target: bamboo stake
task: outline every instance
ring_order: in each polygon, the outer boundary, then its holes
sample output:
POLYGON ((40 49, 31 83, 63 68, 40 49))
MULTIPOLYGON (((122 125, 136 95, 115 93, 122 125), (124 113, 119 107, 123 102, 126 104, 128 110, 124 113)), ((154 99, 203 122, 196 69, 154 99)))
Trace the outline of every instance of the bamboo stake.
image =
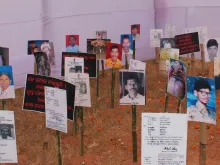
MULTIPOLYGON (((136 105, 132 105, 132 135, 133 151, 133 162, 137 162, 137 140, 136 125, 136 105)), ((133 42, 133 58, 135 61, 135 55, 136 51, 135 44, 135 39, 133 42)))
POLYGON ((114 108, 114 97, 115 83, 115 68, 112 68, 112 81, 111 94, 111 107, 114 108))
POLYGON ((101 61, 102 69, 102 75, 104 78, 105 73, 104 62, 103 58, 101 61))
POLYGON ((157 47, 155 48, 156 62, 157 63, 159 63, 160 59, 160 49, 161 48, 157 47))
POLYGON ((80 156, 83 156, 84 154, 84 129, 83 114, 83 107, 78 108, 80 109, 80 119, 81 123, 80 130, 80 156))
POLYGON ((125 54, 125 68, 128 69, 128 56, 129 55, 125 54))
POLYGON ((77 117, 78 115, 78 107, 75 107, 74 114, 73 128, 74 135, 76 136, 78 131, 77 117))
POLYGON ((195 66, 195 54, 193 52, 191 55, 191 71, 192 75, 195 75, 195 69, 196 71, 195 66))
POLYGON ((202 69, 202 74, 206 73, 205 72, 205 66, 204 53, 204 48, 203 44, 200 44, 201 55, 202 69))
POLYGON ((60 135, 59 131, 56 131, 56 137, 57 143, 57 147, 58 161, 58 165, 62 165, 62 158, 60 148, 60 135))
POLYGON ((96 86, 96 94, 98 98, 99 96, 99 71, 100 73, 99 65, 99 63, 100 65, 99 60, 97 60, 97 73, 96 86))
POLYGON ((177 113, 181 113, 181 106, 182 100, 180 99, 178 99, 178 109, 177 113))

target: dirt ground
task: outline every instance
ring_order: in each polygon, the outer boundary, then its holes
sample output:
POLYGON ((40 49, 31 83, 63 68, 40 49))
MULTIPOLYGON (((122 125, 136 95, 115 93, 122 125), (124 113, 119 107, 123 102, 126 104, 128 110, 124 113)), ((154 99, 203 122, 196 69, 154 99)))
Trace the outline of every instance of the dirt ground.
MULTIPOLYGON (((63 165, 79 165, 83 162, 87 165, 130 165, 135 164, 140 165, 141 147, 141 112, 152 112, 156 113, 164 111, 165 91, 167 76, 164 72, 157 72, 158 65, 155 64, 154 61, 147 61, 147 96, 146 98, 147 102, 146 106, 137 106, 137 128, 138 150, 138 163, 132 163, 132 149, 131 118, 131 106, 119 106, 119 72, 116 73, 115 104, 115 109, 110 108, 111 80, 111 70, 105 72, 104 78, 100 73, 100 98, 96 98, 96 79, 90 79, 91 89, 92 108, 84 108, 84 126, 85 130, 84 135, 84 156, 79 156, 80 148, 80 135, 73 135, 73 125, 71 121, 68 121, 68 134, 61 133, 61 148, 63 165)), ((22 112, 23 94, 24 89, 18 89, 16 92, 16 100, 7 100, 7 109, 15 111, 16 125, 17 148, 18 152, 19 165, 58 165, 57 157, 56 138, 56 131, 45 128, 45 115, 42 113, 23 111, 22 112)), ((218 91, 217 96, 217 112, 218 114, 216 126, 212 125, 207 125, 207 137, 208 141, 207 148, 207 165, 220 165, 220 109, 219 105, 220 101, 220 94, 218 91)), ((199 165, 199 123, 189 121, 188 132, 187 165, 199 165)), ((176 108, 178 99, 169 95, 168 110, 171 114, 177 112, 176 108)), ((197 61, 194 68, 190 67, 187 69, 189 70, 188 75, 201 75, 201 62, 197 61)), ((182 113, 186 113, 186 100, 182 104, 182 113)), ((207 65, 205 69, 209 69, 207 65)))

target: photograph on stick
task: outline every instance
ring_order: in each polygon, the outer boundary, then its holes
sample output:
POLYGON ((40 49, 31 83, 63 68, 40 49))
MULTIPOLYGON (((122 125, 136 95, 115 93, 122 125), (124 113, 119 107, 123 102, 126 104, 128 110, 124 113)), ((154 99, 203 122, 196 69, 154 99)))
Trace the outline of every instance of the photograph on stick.
POLYGON ((79 52, 79 35, 66 35, 66 52, 79 52))
POLYGON ((172 24, 166 24, 165 29, 165 37, 170 38, 174 38, 176 34, 176 25, 172 24))
POLYGON ((108 43, 107 47, 106 56, 106 61, 105 65, 110 67, 117 68, 121 68, 122 64, 121 59, 122 61, 122 46, 120 44, 112 43, 108 43))
POLYGON ((109 39, 87 39, 87 53, 95 54, 97 55, 97 59, 106 59, 106 56, 107 44, 111 42, 111 40, 109 39))
POLYGON ((41 45, 44 44, 49 43, 49 40, 31 40, 29 41, 28 42, 28 55, 34 55, 34 52, 37 52, 41 50, 41 45))
POLYGON ((219 47, 220 42, 220 38, 208 38, 210 39, 206 39, 205 42, 204 46, 205 52, 204 50, 205 56, 205 62, 207 62, 214 61, 214 57, 219 57, 220 59, 220 51, 218 47, 219 47))
POLYGON ((150 43, 151 47, 154 47, 152 48, 156 47, 160 47, 160 39, 163 38, 163 29, 151 29, 150 32, 150 43))
POLYGON ((9 48, 1 47, 0 48, 0 66, 10 65, 9 64, 9 48))
POLYGON ((173 48, 170 49, 162 48, 160 50, 160 60, 174 59, 178 60, 179 58, 179 49, 173 48))
POLYGON ((72 74, 75 73, 84 73, 84 58, 74 57, 66 57, 65 60, 65 75, 63 76, 67 77, 72 74))
POLYGON ((214 72, 215 84, 216 90, 219 90, 220 88, 220 58, 219 57, 215 57, 214 60, 214 72))
POLYGON ((13 75, 12 66, 0 66, 0 99, 4 99, 15 98, 15 94, 14 85, 13 75))
POLYGON ((212 79, 201 77, 187 77, 187 108, 188 120, 190 121, 194 121, 207 123, 216 125, 216 100, 215 85, 215 81, 212 79))
POLYGON ((48 58, 47 54, 43 52, 36 52, 34 53, 36 64, 36 73, 37 75, 50 76, 51 72, 50 64, 48 58))
POLYGON ((41 44, 39 52, 43 52, 47 55, 48 61, 50 65, 51 66, 55 66, 55 59, 54 46, 52 42, 47 43, 46 41, 45 43, 41 44))
POLYGON ((125 70, 120 70, 119 74, 120 84, 120 105, 145 105, 146 102, 145 95, 145 73, 141 72, 133 72, 125 70))
POLYGON ((141 72, 145 73, 146 71, 146 63, 141 61, 130 59, 129 71, 133 71, 136 72, 134 71, 141 72))
POLYGON ((107 39, 107 31, 105 30, 101 30, 103 31, 96 31, 96 39, 107 39))
POLYGON ((140 38, 140 24, 133 24, 132 26, 131 24, 131 29, 132 39, 135 40, 139 40, 140 38))
POLYGON ((130 34, 124 34, 122 35, 121 36, 121 42, 123 55, 126 54, 131 54, 132 56, 133 52, 133 42, 132 35, 130 34))
POLYGON ((168 49, 175 48, 176 48, 175 42, 175 38, 161 38, 160 41, 160 48, 168 49))
POLYGON ((169 67, 170 67, 168 71, 168 77, 167 92, 182 100, 185 98, 186 88, 186 66, 182 61, 178 60, 171 59, 169 60, 170 64, 169 67))

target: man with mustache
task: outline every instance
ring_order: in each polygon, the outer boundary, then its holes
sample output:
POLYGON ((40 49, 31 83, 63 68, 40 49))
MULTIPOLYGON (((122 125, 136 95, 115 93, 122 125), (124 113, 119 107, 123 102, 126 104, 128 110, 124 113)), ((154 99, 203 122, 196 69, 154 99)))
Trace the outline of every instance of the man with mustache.
POLYGON ((125 77, 124 86, 124 87, 128 93, 128 94, 120 99, 120 104, 134 104, 132 105, 139 104, 144 105, 145 103, 145 97, 139 93, 140 85, 139 78, 137 74, 138 73, 134 73, 130 72, 126 73, 124 71, 123 76, 125 77))
POLYGON ((210 99, 211 95, 211 88, 209 82, 204 79, 201 78, 195 82, 194 89, 194 94, 197 98, 197 101, 195 105, 192 105, 187 108, 188 116, 189 116, 189 120, 194 121, 198 121, 210 123, 215 123, 215 114, 207 108, 207 105, 210 99))
POLYGON ((13 139, 10 135, 10 131, 9 127, 5 126, 2 126, 1 129, 0 134, 1 132, 0 139, 1 140, 13 140, 13 139))
POLYGON ((131 43, 129 35, 123 35, 122 38, 122 44, 123 50, 123 54, 127 54, 132 55, 133 54, 133 50, 130 49, 131 43))

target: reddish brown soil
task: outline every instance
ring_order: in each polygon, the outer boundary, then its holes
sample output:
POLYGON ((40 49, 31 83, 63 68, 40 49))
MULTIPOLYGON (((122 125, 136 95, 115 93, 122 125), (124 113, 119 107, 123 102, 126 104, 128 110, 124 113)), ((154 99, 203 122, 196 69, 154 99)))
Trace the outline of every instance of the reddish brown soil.
MULTIPOLYGON (((111 70, 105 72, 105 77, 103 78, 100 74, 100 99, 96 98, 96 79, 91 79, 91 84, 92 108, 84 108, 84 125, 85 129, 84 136, 84 149, 85 153, 84 156, 79 156, 80 148, 80 135, 73 135, 73 125, 71 121, 68 122, 68 134, 61 133, 61 146, 63 165, 79 165, 83 162, 87 165, 131 165, 133 164, 140 165, 141 145, 141 112, 163 112, 164 108, 164 98, 166 82, 167 79, 165 74, 161 72, 157 74, 157 66, 151 61, 147 61, 147 106, 137 106, 137 126, 138 148, 138 163, 132 163, 132 147, 131 124, 131 106, 119 106, 119 96, 118 71, 116 75, 115 102, 115 109, 110 108, 111 70)), ((9 110, 15 111, 17 144, 19 165, 57 165, 56 133, 54 130, 45 128, 45 115, 42 113, 23 111, 21 110, 23 99, 23 89, 18 89, 16 92, 16 100, 7 100, 7 106, 9 110)), ((219 110, 220 94, 217 92, 217 103, 218 121, 216 126, 207 126, 207 137, 208 141, 207 148, 207 165, 220 165, 220 124, 219 120, 220 116, 219 110)), ((187 165, 199 165, 199 129, 195 129, 199 124, 194 122, 189 122, 188 136, 187 165)), ((176 113, 177 99, 171 96, 169 98, 168 111, 176 113)), ((197 75, 201 74, 201 67, 200 62, 197 62, 193 74, 197 75)), ((182 104, 182 113, 186 113, 186 104, 184 100, 182 104)), ((189 75, 193 73, 189 69, 189 75)))

